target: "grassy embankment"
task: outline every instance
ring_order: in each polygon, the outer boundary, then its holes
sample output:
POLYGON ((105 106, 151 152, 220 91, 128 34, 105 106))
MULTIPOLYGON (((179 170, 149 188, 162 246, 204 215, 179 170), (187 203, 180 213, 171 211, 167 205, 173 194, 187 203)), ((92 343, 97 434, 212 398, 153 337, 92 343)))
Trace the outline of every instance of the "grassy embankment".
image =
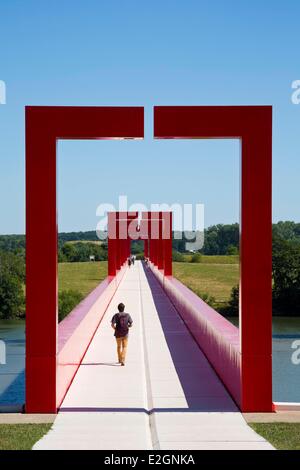
MULTIPOLYGON (((180 281, 192 290, 198 295, 202 297, 207 295, 214 298, 213 306, 217 309, 226 306, 230 297, 232 287, 238 284, 239 280, 239 260, 237 256, 202 256, 200 263, 178 262, 173 262, 173 275, 180 281)), ((187 257, 191 255, 184 255, 187 257)))
MULTIPOLYGON (((173 270, 174 276, 190 288, 198 295, 207 294, 215 298, 215 307, 226 305, 229 299, 232 287, 238 283, 239 275, 238 256, 202 256, 201 263, 177 262, 173 262, 173 270)), ((72 289, 78 291, 85 296, 95 288, 107 275, 107 262, 103 261, 102 262, 68 263, 59 263, 59 291, 72 289)), ((189 259, 189 255, 184 255, 189 259)))
MULTIPOLYGON (((201 297, 204 293, 214 298, 214 304, 215 308, 222 307, 226 305, 230 297, 232 287, 238 283, 239 275, 238 256, 202 256, 201 263, 177 262, 173 262, 173 273, 176 278, 186 285, 201 297)), ((107 262, 103 261, 102 262, 68 263, 59 263, 59 291, 68 290, 72 289, 78 291, 85 296, 95 288, 107 275, 107 262)), ((188 260, 192 255, 185 255, 188 260)))
POLYGON ((0 424, 0 450, 30 450, 35 443, 45 434, 50 430, 51 424, 0 424))
POLYGON ((59 263, 58 268, 59 282, 58 286, 59 288, 59 292, 70 289, 79 291, 84 297, 95 288, 107 275, 107 261, 102 261, 100 262, 85 262, 63 263, 59 263))
POLYGON ((251 423, 250 425, 254 430, 256 432, 262 436, 272 444, 276 449, 281 450, 300 450, 300 423, 251 423))

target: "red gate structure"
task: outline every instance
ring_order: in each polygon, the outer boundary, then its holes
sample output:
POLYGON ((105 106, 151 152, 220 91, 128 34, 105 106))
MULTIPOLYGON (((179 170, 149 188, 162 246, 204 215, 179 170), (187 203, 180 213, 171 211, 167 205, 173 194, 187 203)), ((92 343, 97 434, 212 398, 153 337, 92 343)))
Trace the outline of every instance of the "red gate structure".
MULTIPOLYGON (((272 106, 156 106, 154 110, 154 138, 159 139, 239 139, 241 143, 241 167, 240 270, 240 360, 240 388, 238 404, 243 411, 272 411, 272 187, 272 106)), ((231 348, 227 353, 233 357, 231 348)))
POLYGON ((26 110, 26 413, 55 413, 62 399, 57 397, 57 357, 58 353, 57 340, 58 283, 57 266, 57 209, 56 178, 56 145, 58 139, 140 139, 144 137, 144 107, 42 107, 28 106, 26 110))
POLYGON ((132 231, 138 232, 138 212, 109 212, 108 215, 108 277, 114 277, 130 255, 130 243, 131 239, 128 232, 129 232, 130 224, 134 225, 135 231, 132 227, 132 231))
MULTIPOLYGON (((194 336, 198 336, 198 343, 229 390, 242 411, 272 411, 272 228, 271 205, 272 139, 272 108, 267 106, 192 106, 184 107, 160 106, 154 108, 154 138, 159 139, 209 139, 222 138, 239 139, 241 143, 240 297, 240 337, 233 326, 172 276, 172 214, 168 212, 144 212, 139 226, 139 238, 144 240, 145 254, 149 259, 151 267, 194 336)), ((108 242, 109 259, 108 266, 108 278, 89 295, 78 310, 64 320, 64 337, 58 346, 57 306, 57 240, 56 149, 57 139, 140 139, 144 137, 144 109, 140 107, 26 107, 26 407, 27 413, 55 413, 60 405, 93 335, 124 271, 122 268, 130 251, 129 225, 138 223, 136 213, 118 212, 108 214, 108 242), (116 235, 112 231, 115 223, 116 235)))
POLYGON ((139 225, 138 212, 108 212, 108 276, 114 277, 130 255, 130 243, 132 239, 139 240, 144 240, 145 253, 145 257, 152 261, 154 266, 161 270, 164 276, 172 276, 172 212, 143 212, 141 221, 139 225))

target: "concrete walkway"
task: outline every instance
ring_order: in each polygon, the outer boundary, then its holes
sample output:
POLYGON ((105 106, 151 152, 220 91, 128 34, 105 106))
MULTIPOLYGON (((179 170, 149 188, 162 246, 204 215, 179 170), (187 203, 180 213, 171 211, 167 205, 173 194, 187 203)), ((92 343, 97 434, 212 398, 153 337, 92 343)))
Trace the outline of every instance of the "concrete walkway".
POLYGON ((137 262, 126 273, 101 323, 67 394, 57 417, 49 433, 34 445, 34 449, 105 449, 110 450, 145 449, 272 449, 271 445, 258 435, 248 426, 203 354, 193 339, 171 303, 149 269, 145 271, 141 262, 137 262), (116 347, 110 323, 120 301, 125 302, 126 310, 133 316, 134 324, 130 334, 126 366, 121 368, 116 362, 116 347))

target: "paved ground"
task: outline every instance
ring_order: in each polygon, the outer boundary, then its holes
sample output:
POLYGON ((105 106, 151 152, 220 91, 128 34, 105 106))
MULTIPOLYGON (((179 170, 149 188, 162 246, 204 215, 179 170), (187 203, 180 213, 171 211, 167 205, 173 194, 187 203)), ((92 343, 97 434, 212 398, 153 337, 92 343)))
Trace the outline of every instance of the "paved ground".
POLYGON ((38 424, 53 423, 57 416, 56 414, 36 414, 14 413, 0 413, 0 424, 38 424))
POLYGON ((244 413, 243 415, 246 421, 250 423, 274 423, 278 422, 283 423, 300 423, 300 411, 279 411, 275 413, 244 413))
POLYGON ((126 273, 100 325, 61 407, 60 411, 49 433, 35 445, 35 449, 234 449, 272 449, 271 445, 249 427, 192 337, 150 270, 144 271, 141 262, 137 262, 126 273), (116 364, 116 348, 110 321, 120 301, 125 303, 126 309, 133 317, 134 325, 130 333, 128 353, 125 368, 116 364))

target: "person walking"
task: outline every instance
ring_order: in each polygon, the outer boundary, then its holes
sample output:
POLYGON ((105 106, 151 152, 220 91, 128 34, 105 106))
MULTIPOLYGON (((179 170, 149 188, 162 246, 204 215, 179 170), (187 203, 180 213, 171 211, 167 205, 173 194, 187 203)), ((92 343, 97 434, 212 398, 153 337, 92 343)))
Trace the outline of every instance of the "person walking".
POLYGON ((131 317, 128 313, 124 312, 125 306, 122 302, 118 306, 118 313, 114 314, 112 318, 111 323, 112 327, 115 331, 114 335, 116 339, 117 344, 117 348, 118 362, 121 366, 125 366, 125 362, 128 342, 129 327, 130 328, 132 327, 133 321, 131 317))
POLYGON ((130 269, 131 263, 131 259, 129 256, 127 262, 128 260, 128 266, 130 269))

